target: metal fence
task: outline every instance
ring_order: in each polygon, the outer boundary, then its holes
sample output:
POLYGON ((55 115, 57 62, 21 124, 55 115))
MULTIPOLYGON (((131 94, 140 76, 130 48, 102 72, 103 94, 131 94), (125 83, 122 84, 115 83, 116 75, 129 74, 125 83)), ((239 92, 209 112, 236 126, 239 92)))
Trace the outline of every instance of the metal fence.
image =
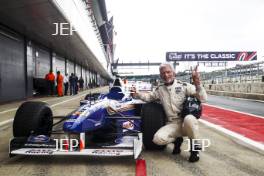
MULTIPOLYGON (((241 65, 236 65, 235 67, 216 71, 210 72, 204 72, 200 73, 201 77, 202 80, 204 84, 212 84, 233 83, 241 83, 260 82, 264 82, 264 61, 260 62, 254 63, 253 64, 241 65)), ((190 74, 185 73, 187 74, 177 75, 177 79, 179 79, 183 81, 188 82, 190 81, 190 74)))

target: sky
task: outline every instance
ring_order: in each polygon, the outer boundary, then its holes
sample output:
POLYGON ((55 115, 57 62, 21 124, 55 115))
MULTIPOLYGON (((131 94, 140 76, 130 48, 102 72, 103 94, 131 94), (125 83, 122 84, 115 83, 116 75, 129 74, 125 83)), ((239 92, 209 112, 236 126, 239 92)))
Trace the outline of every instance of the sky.
MULTIPOLYGON (((264 0, 161 0, 105 0, 109 18, 114 15, 114 29, 116 33, 114 37, 114 43, 116 44, 115 55, 115 59, 119 58, 119 62, 142 62, 146 61, 153 62, 166 62, 165 53, 169 51, 177 52, 178 51, 187 52, 204 51, 257 51, 258 61, 264 60, 264 0)), ((145 73, 159 72, 157 68, 152 68, 146 67, 146 69, 133 69, 134 75, 136 72, 145 73)), ((191 62, 180 62, 177 71, 182 71, 197 63, 191 62)), ((215 70, 216 68, 200 66, 200 71, 205 71, 215 70)), ((234 66, 239 62, 229 62, 228 67, 234 66)))

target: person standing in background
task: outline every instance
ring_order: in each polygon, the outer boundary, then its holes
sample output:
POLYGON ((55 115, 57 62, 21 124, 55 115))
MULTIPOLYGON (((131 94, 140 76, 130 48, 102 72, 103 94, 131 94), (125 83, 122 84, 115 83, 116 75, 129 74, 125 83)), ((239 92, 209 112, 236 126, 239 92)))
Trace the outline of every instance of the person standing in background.
POLYGON ((79 87, 78 84, 78 77, 75 73, 74 78, 74 83, 75 85, 74 94, 78 94, 79 87))
POLYGON ((84 81, 82 77, 80 77, 79 81, 78 79, 80 91, 84 91, 83 90, 84 81))
POLYGON ((63 96, 63 77, 60 73, 60 71, 57 71, 57 80, 56 78, 57 84, 57 92, 59 97, 62 96, 63 96))
POLYGON ((54 91, 55 79, 55 75, 54 75, 52 70, 51 69, 47 75, 46 73, 45 79, 47 83, 47 87, 48 91, 47 89, 48 95, 54 95, 54 91))
POLYGON ((64 79, 63 78, 64 84, 64 95, 67 95, 68 94, 69 80, 68 75, 66 72, 64 79))
POLYGON ((74 73, 71 73, 71 76, 69 77, 70 89, 70 95, 75 95, 76 84, 75 83, 75 78, 74 73))

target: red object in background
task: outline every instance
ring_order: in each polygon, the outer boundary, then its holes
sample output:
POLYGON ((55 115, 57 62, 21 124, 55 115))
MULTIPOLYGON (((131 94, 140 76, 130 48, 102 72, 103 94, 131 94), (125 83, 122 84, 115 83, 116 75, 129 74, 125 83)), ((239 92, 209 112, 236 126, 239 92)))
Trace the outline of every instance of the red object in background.
POLYGON ((136 159, 136 176, 146 176, 147 172, 146 171, 146 161, 142 159, 138 159, 137 161, 136 159))

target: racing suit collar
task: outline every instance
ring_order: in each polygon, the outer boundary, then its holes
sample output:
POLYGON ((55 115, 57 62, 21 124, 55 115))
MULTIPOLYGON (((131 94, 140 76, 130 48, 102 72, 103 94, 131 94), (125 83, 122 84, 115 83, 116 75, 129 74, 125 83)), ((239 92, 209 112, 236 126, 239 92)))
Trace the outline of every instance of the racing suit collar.
POLYGON ((169 83, 165 83, 164 85, 166 86, 170 86, 173 85, 173 84, 175 80, 173 80, 173 81, 169 83))

